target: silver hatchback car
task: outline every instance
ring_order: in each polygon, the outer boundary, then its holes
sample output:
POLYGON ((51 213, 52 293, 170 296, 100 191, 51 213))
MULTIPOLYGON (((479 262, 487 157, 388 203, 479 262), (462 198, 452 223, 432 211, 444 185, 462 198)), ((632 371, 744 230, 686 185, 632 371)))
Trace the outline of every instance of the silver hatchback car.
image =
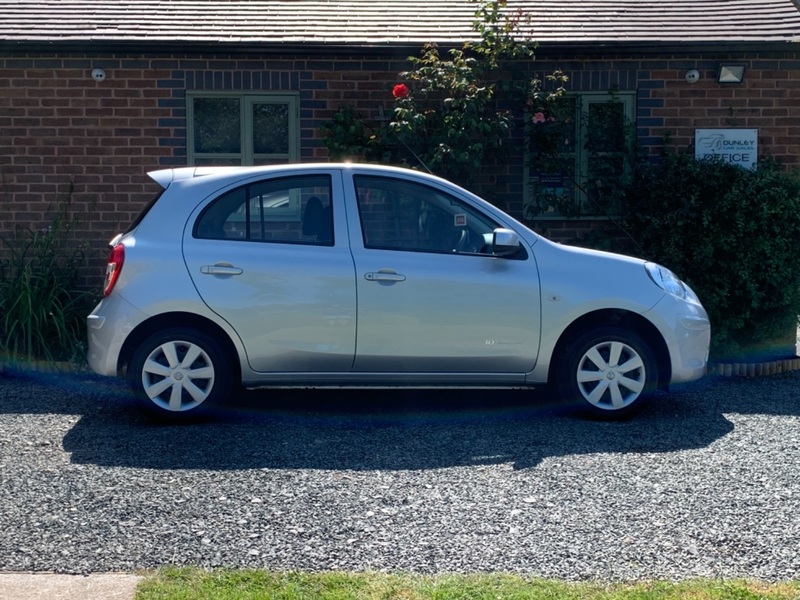
POLYGON ((112 240, 103 298, 88 318, 89 364, 98 374, 126 377, 142 406, 174 420, 204 412, 227 399, 237 387, 288 386, 480 386, 519 387, 549 384, 565 400, 599 416, 622 417, 637 409, 656 388, 700 378, 706 372, 710 333, 708 316, 693 291, 664 267, 638 259, 551 243, 487 202, 445 180, 407 169, 357 164, 308 164, 264 167, 189 167, 156 171, 149 174, 163 188, 128 231, 112 240))

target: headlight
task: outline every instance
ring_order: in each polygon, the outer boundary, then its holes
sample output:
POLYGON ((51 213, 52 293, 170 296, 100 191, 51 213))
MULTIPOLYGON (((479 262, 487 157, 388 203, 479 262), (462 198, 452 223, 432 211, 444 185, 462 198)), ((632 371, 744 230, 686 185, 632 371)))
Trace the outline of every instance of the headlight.
POLYGON ((690 287, 683 282, 670 270, 658 264, 647 262, 645 266, 647 272, 652 281, 659 287, 674 296, 692 303, 700 304, 698 297, 690 287))

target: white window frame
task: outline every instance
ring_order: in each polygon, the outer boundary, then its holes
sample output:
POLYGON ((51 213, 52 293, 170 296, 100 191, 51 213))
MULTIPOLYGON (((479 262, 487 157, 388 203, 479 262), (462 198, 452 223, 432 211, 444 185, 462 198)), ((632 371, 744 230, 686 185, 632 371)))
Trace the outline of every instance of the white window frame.
POLYGON ((259 164, 269 164, 298 162, 300 157, 299 93, 259 93, 224 91, 187 91, 187 164, 195 165, 197 160, 202 159, 213 161, 218 160, 223 164, 230 164, 234 161, 243 166, 259 164), (194 102, 195 98, 240 98, 240 153, 197 153, 194 148, 194 102), (254 152, 252 135, 253 129, 252 107, 256 104, 283 104, 288 106, 289 130, 288 152, 265 154, 254 152))

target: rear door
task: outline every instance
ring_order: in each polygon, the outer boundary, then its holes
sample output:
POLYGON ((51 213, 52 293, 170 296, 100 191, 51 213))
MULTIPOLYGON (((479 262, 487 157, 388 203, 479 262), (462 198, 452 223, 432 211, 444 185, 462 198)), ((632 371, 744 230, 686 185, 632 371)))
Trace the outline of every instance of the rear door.
POLYGON ((185 229, 183 250, 187 268, 203 301, 237 331, 245 347, 250 367, 256 372, 323 372, 349 370, 354 360, 356 328, 356 295, 353 263, 348 244, 340 175, 336 170, 317 169, 306 174, 257 180, 226 191, 197 210, 185 229))

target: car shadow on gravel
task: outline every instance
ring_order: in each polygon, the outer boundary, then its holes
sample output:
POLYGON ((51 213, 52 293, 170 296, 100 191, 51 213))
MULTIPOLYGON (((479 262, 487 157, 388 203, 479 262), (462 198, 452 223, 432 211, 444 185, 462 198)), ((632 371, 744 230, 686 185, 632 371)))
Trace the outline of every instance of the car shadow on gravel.
POLYGON ((241 393, 227 408, 204 420, 184 425, 165 425, 154 421, 134 407, 126 388, 118 381, 87 375, 37 376, 0 374, 0 414, 72 414, 81 416, 63 438, 63 449, 71 454, 72 463, 135 468, 236 470, 245 469, 411 470, 507 463, 518 469, 533 467, 547 457, 599 453, 660 453, 705 447, 734 429, 726 413, 800 415, 800 401, 795 398, 800 385, 800 373, 790 373, 755 379, 713 378, 675 388, 670 394, 659 394, 645 410, 627 422, 586 421, 562 410, 544 391, 516 390, 256 390, 241 393))

